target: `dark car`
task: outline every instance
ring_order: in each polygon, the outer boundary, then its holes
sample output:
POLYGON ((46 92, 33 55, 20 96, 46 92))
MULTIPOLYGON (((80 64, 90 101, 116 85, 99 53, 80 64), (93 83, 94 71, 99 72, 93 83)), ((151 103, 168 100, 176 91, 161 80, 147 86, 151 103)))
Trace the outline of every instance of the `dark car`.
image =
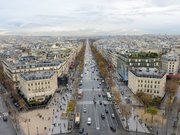
POLYGON ((110 126, 110 129, 114 132, 116 132, 116 128, 114 126, 110 126))
POLYGON ((99 101, 99 104, 102 105, 102 101, 99 101))
POLYGON ((79 133, 82 134, 84 132, 84 128, 80 128, 82 129, 79 129, 79 133))
POLYGON ((103 119, 105 119, 105 114, 103 112, 101 115, 102 120, 103 119))
POLYGON ((7 121, 7 116, 4 116, 3 114, 3 121, 7 121))
POLYGON ((108 113, 108 111, 109 110, 105 109, 105 113, 108 113))

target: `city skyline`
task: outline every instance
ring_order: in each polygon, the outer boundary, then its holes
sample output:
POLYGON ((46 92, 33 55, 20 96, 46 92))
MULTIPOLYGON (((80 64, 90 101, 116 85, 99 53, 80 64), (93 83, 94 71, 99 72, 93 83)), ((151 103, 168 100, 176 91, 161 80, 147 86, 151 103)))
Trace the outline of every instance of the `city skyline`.
POLYGON ((98 2, 94 0, 75 0, 54 0, 52 1, 48 0, 44 1, 40 0, 23 1, 19 0, 9 1, 4 1, 0 0, 0 35, 16 34, 23 35, 97 35, 124 34, 180 34, 179 27, 180 29, 180 1, 176 0, 134 0, 111 0, 113 1, 105 0, 99 0, 98 2))

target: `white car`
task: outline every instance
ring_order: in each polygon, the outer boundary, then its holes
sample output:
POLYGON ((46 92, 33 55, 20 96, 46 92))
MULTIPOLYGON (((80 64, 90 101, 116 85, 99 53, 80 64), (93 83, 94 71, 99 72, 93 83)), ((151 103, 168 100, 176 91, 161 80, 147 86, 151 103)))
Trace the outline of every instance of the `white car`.
POLYGON ((84 106, 83 112, 86 113, 86 108, 84 106))
POLYGON ((115 117, 114 112, 113 114, 112 112, 111 116, 114 120, 115 117))
POLYGON ((90 125, 91 125, 91 118, 89 116, 88 119, 87 124, 90 125))

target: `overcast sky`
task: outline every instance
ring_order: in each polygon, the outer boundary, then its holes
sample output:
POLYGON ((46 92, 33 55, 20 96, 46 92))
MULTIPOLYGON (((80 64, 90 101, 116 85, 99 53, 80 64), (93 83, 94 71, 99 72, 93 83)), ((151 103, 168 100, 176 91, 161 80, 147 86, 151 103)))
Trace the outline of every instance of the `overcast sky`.
POLYGON ((180 34, 180 0, 0 0, 0 34, 17 34, 26 33, 26 32, 39 34, 44 33, 57 33, 86 34, 139 34, 143 33, 164 34, 180 34))

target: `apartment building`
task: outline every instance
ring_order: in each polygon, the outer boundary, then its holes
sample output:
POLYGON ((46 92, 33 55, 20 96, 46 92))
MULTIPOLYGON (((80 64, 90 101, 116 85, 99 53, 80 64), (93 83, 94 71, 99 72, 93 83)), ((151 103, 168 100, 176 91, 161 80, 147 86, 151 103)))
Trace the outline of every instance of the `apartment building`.
POLYGON ((25 73, 20 74, 20 80, 19 87, 21 92, 27 100, 27 101, 31 101, 34 100, 40 102, 44 101, 44 100, 50 96, 52 96, 57 89, 58 88, 57 81, 57 73, 53 71, 43 71, 39 72, 25 73))
POLYGON ((179 58, 178 54, 177 54, 173 51, 171 51, 171 52, 165 55, 162 55, 162 59, 161 57, 162 63, 162 69, 164 70, 169 74, 173 74, 174 75, 178 73, 179 65, 179 58))
POLYGON ((148 94, 149 94, 156 97, 156 96, 163 97, 165 93, 166 81, 166 75, 165 71, 159 70, 155 68, 135 68, 137 69, 130 70, 128 74, 128 86, 135 95, 138 92, 142 92, 148 94))
POLYGON ((50 71, 52 70, 56 72, 57 73, 57 77, 61 75, 63 71, 66 67, 65 67, 66 62, 56 61, 38 61, 34 60, 36 61, 25 60, 25 61, 21 59, 21 60, 18 61, 6 60, 3 61, 3 69, 5 74, 14 82, 18 83, 20 79, 20 74, 23 73, 28 72, 45 71, 50 71))
POLYGON ((122 52, 118 54, 117 63, 117 70, 118 74, 122 79, 123 81, 127 81, 128 79, 128 71, 135 67, 135 68, 142 67, 155 68, 159 68, 160 59, 159 58, 157 53, 153 53, 139 52, 122 52))

